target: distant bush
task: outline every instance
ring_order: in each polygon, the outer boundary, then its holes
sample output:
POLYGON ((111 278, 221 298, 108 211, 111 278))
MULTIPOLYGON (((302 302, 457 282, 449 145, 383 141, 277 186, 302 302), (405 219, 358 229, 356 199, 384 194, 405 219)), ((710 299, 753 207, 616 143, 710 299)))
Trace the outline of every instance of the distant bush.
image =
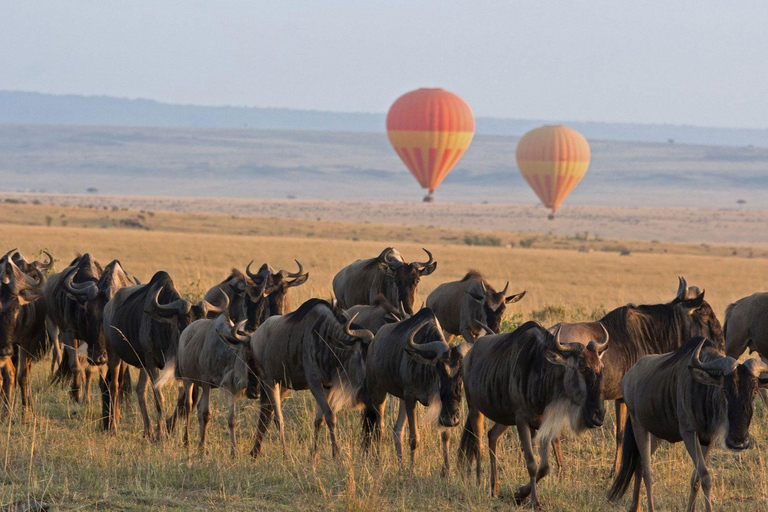
POLYGON ((529 248, 533 246, 537 239, 536 237, 529 237, 531 238, 521 239, 519 243, 520 247, 527 248, 529 248))
POLYGON ((501 246, 501 239, 498 237, 490 235, 477 235, 479 234, 471 235, 467 234, 464 238, 465 245, 476 246, 492 246, 497 247, 501 246))
POLYGON ((6 203, 13 204, 26 204, 26 201, 20 199, 10 198, 6 198, 4 202, 6 203))

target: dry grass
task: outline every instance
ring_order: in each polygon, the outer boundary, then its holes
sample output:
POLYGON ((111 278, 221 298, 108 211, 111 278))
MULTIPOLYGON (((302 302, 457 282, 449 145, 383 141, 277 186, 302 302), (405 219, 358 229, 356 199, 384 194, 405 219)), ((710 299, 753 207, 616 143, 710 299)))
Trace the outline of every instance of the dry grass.
MULTIPOLYGON (((357 413, 342 413, 339 427, 344 457, 333 462, 325 434, 321 462, 313 469, 309 455, 314 405, 308 393, 294 393, 285 406, 288 446, 284 453, 274 435, 269 435, 262 458, 254 462, 247 455, 255 422, 256 404, 242 401, 238 411, 239 457, 229 458, 224 400, 217 391, 213 397, 214 420, 210 428, 210 454, 201 457, 195 449, 185 450, 177 436, 160 445, 143 441, 137 409, 128 411, 117 438, 98 432, 98 406, 72 405, 63 391, 47 385, 47 364, 37 364, 34 374, 35 415, 2 424, 3 485, 0 489, 0 506, 35 497, 64 508, 139 509, 201 509, 230 507, 269 510, 353 510, 416 509, 485 510, 510 505, 512 491, 527 479, 514 432, 504 438, 501 461, 502 498, 497 500, 455 470, 446 481, 439 476, 441 462, 436 429, 424 425, 415 469, 399 468, 388 437, 381 460, 365 459, 358 448, 359 420, 357 413)), ((184 293, 194 299, 225 276, 231 264, 242 267, 253 258, 291 269, 297 256, 310 273, 310 283, 293 292, 294 305, 311 296, 328 296, 332 275, 351 260, 377 254, 389 240, 408 258, 422 259, 421 246, 428 243, 439 263, 437 272, 423 281, 420 300, 439 283, 460 277, 470 266, 480 269, 501 286, 509 278, 512 290, 528 290, 527 297, 512 309, 511 323, 534 317, 546 323, 560 319, 585 319, 622 304, 667 301, 674 295, 678 274, 707 289, 707 297, 720 316, 728 302, 754 291, 768 289, 768 259, 721 257, 687 254, 636 254, 623 258, 614 253, 528 248, 476 247, 436 240, 415 229, 409 243, 377 236, 373 242, 332 238, 348 227, 317 223, 316 230, 329 236, 306 238, 304 221, 269 221, 271 237, 237 233, 241 226, 266 224, 261 220, 209 216, 184 225, 184 232, 159 231, 174 228, 171 222, 151 230, 14 225, 15 216, 0 208, 2 244, 32 255, 45 246, 64 264, 78 252, 89 251, 104 263, 118 257, 127 269, 146 282, 157 269, 168 270, 184 293), (230 234, 213 234, 214 227, 230 234)), ((551 474, 541 485, 543 501, 548 510, 623 510, 627 503, 608 505, 604 497, 608 486, 613 439, 611 419, 604 428, 564 443, 571 474, 563 479, 551 474)), ((713 497, 719 510, 766 510, 768 495, 763 441, 768 433, 768 417, 760 404, 751 429, 758 446, 738 456, 715 450, 709 466, 714 475, 713 497)), ((654 458, 655 490, 660 510, 678 510, 685 506, 691 464, 681 445, 662 448, 654 458)), ((386 422, 393 423, 395 414, 390 409, 386 422)), ((375 229, 359 224, 361 231, 375 229)), ((77 217, 68 210, 65 218, 77 217)))

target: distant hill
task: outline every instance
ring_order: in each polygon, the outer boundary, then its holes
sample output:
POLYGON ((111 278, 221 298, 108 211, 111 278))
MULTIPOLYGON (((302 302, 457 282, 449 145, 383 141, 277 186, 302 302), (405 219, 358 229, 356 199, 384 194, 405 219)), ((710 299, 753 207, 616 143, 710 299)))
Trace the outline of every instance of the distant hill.
MULTIPOLYGON (((0 124, 34 124, 57 125, 225 128, 247 128, 273 130, 299 130, 345 132, 380 132, 384 130, 385 115, 381 113, 342 113, 278 108, 224 107, 167 104, 151 100, 138 99, 134 100, 101 96, 55 95, 15 91, 0 91, 0 124)), ((749 146, 768 147, 768 130, 706 127, 565 121, 560 121, 580 131, 589 139, 606 140, 674 143, 729 146, 749 146)), ((482 135, 505 135, 519 136, 534 127, 553 122, 549 120, 481 118, 477 119, 477 134, 482 135)))

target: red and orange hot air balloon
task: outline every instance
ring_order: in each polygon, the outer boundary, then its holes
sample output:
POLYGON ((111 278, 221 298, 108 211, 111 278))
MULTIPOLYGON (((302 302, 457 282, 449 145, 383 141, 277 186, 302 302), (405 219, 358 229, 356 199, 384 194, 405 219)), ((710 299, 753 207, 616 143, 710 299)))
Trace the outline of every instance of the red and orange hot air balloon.
POLYGON ((586 139, 578 132, 565 126, 557 125, 547 125, 529 131, 518 142, 516 156, 518 167, 523 176, 545 206, 552 209, 549 219, 553 219, 555 213, 560 205, 580 181, 586 172, 590 161, 590 149, 586 139))
POLYGON ((423 188, 429 191, 424 200, 431 203, 434 191, 468 148, 474 135, 475 126, 473 113, 468 105, 457 95, 439 88, 423 88, 404 94, 394 102, 387 115, 386 126, 390 142, 404 163, 423 188))

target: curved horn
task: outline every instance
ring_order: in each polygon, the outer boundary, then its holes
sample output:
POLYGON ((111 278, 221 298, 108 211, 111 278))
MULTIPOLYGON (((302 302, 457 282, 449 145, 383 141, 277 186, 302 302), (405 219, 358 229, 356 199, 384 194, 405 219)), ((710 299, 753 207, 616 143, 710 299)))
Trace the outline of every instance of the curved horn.
POLYGON ((493 330, 488 326, 484 323, 476 320, 475 323, 478 327, 482 328, 486 333, 485 335, 490 335, 495 334, 493 330))
POLYGON ((424 359, 429 359, 434 362, 438 360, 445 353, 447 346, 446 342, 443 340, 439 340, 421 344, 415 344, 414 340, 417 333, 430 322, 427 320, 412 331, 407 341, 407 348, 414 352, 424 359), (426 358, 423 353, 425 352, 433 352, 436 356, 430 358, 426 358))
POLYGON ((507 281, 503 289, 499 292, 502 295, 500 296, 505 296, 509 286, 509 281, 507 281))
POLYGON ((708 340, 704 339, 698 345, 691 358, 691 367, 710 373, 715 372, 718 376, 723 375, 728 375, 733 372, 738 363, 733 359, 729 357, 721 357, 715 360, 705 363, 700 360, 700 355, 704 345, 708 340))
POLYGON ((44 282, 44 274, 36 267, 31 267, 33 271, 37 274, 37 280, 23 272, 14 264, 12 260, 8 260, 14 270, 14 275, 9 284, 11 290, 13 294, 18 295, 26 291, 32 291, 33 294, 39 292, 44 282))
POLYGON ((572 343, 567 344, 570 346, 563 345, 560 340, 560 336, 561 332, 562 324, 559 324, 554 334, 554 346, 555 350, 562 353, 566 353, 573 352, 575 348, 572 343))
POLYGON ((96 283, 92 281, 88 281, 81 283, 76 283, 73 281, 79 267, 73 267, 66 276, 63 284, 66 291, 75 297, 83 297, 86 301, 94 300, 98 294, 98 287, 96 283))
POLYGON ((679 286, 675 298, 678 300, 685 300, 687 292, 687 283, 684 277, 678 275, 679 282, 679 286))
POLYGON ((250 270, 251 265, 253 264, 254 260, 250 260, 252 261, 247 265, 246 270, 246 275, 250 278, 256 282, 257 280, 261 280, 265 277, 264 276, 257 273, 257 274, 252 273, 250 270))
POLYGON ((9 251, 3 256, 0 258, 0 262, 2 260, 10 260, 11 256, 11 254, 18 250, 15 248, 9 251))
POLYGON ((400 261, 391 257, 393 255, 394 249, 390 247, 391 248, 387 248, 383 254, 383 260, 391 269, 396 269, 402 266, 403 262, 400 261))
POLYGON ((373 339, 373 335, 370 330, 364 329, 351 329, 351 326, 355 319, 359 315, 356 312, 347 322, 344 327, 344 333, 353 338, 358 339, 362 342, 367 344, 373 339))
POLYGON ((429 258, 427 262, 414 262, 415 265, 418 265, 422 267, 426 267, 430 265, 435 261, 431 252, 424 248, 421 249, 427 254, 429 258))
POLYGON ((603 332, 603 337, 600 342, 594 341, 589 342, 592 344, 594 344, 595 351, 599 354, 603 352, 608 348, 608 344, 610 336, 604 324, 599 323, 603 332))
POLYGON ((757 359, 751 358, 743 363, 754 377, 760 377, 760 375, 764 373, 768 373, 768 364, 762 361, 757 359))
POLYGON ((161 288, 154 294, 152 305, 155 310, 168 313, 173 313, 188 314, 191 309, 191 303, 183 298, 179 299, 167 304, 159 304, 159 298, 162 288, 161 288))
POLYGON ((45 271, 50 270, 53 266, 54 262, 54 258, 52 256, 47 250, 43 250, 42 252, 46 257, 48 261, 44 263, 39 261, 33 261, 32 265, 45 271))
POLYGON ((285 277, 293 278, 297 278, 302 276, 303 274, 303 267, 301 263, 297 260, 293 260, 297 263, 298 267, 298 272, 294 273, 288 272, 282 269, 279 273, 285 277))

